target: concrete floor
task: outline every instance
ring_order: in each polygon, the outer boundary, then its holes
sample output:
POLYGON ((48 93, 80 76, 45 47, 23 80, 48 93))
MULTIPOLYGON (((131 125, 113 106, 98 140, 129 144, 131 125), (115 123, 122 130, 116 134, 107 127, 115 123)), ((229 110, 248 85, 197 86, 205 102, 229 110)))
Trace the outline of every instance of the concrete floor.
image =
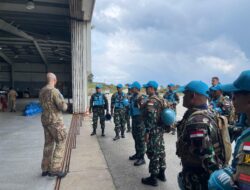
MULTIPOLYGON (((5 112, 7 113, 0 113, 0 161, 1 165, 0 174, 0 190, 42 190, 53 189, 55 182, 55 178, 41 177, 41 171, 40 167, 41 163, 43 146, 44 140, 44 136, 43 131, 40 120, 40 115, 29 117, 24 117, 20 111, 24 106, 24 101, 25 103, 30 100, 18 100, 18 107, 19 112, 13 113, 5 112)), ((71 114, 66 114, 64 117, 65 123, 68 128, 71 118, 71 114)))

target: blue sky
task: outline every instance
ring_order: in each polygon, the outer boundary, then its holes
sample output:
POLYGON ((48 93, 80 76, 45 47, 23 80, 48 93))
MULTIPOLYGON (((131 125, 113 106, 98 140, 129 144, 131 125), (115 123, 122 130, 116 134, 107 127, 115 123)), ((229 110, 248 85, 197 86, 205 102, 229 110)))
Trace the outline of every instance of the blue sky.
POLYGON ((164 85, 171 83, 184 85, 191 80, 202 80, 209 83, 212 76, 219 76, 222 83, 227 83, 233 81, 238 74, 242 71, 250 68, 250 14, 249 10, 250 4, 250 0, 142 0, 96 0, 92 24, 94 28, 92 31, 92 71, 94 75, 94 80, 99 82, 114 83, 130 83, 137 80, 143 84, 149 80, 155 80, 164 85))

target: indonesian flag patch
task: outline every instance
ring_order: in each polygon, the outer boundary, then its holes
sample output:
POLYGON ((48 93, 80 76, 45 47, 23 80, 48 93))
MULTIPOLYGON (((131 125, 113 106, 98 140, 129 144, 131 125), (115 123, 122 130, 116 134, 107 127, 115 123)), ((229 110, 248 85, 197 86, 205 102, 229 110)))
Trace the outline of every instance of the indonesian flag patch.
POLYGON ((202 130, 195 130, 197 131, 192 131, 190 135, 190 138, 200 138, 205 136, 205 132, 202 130))
POLYGON ((243 147, 243 151, 245 151, 250 152, 250 142, 244 142, 243 147))

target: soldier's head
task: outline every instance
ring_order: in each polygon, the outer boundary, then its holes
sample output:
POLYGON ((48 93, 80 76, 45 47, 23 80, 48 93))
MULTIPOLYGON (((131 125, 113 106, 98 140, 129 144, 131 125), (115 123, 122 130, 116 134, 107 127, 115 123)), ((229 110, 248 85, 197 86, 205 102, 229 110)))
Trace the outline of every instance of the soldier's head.
POLYGON ((97 93, 101 93, 102 89, 102 85, 101 84, 97 84, 96 87, 96 91, 97 93))
POLYGON ((121 84, 119 84, 115 87, 117 87, 117 91, 118 93, 122 93, 123 89, 123 85, 121 84))
POLYGON ((213 87, 214 86, 215 86, 220 83, 219 80, 220 79, 216 76, 212 77, 211 83, 213 87))
POLYGON ((233 102, 235 109, 236 113, 246 113, 248 116, 248 121, 250 121, 250 79, 250 70, 245 70, 247 71, 243 71, 237 79, 231 84, 222 85, 222 90, 226 92, 232 92, 233 94, 233 102))
POLYGON ((55 74, 53 73, 47 73, 47 83, 53 86, 55 86, 57 82, 57 78, 55 74))
POLYGON ((214 98, 219 98, 223 93, 221 88, 221 84, 217 84, 217 85, 210 88, 211 92, 211 97, 214 98))
POLYGON ((141 90, 141 86, 139 82, 136 81, 132 83, 131 87, 132 93, 137 93, 141 90))
POLYGON ((207 100, 209 96, 209 90, 208 85, 201 81, 191 81, 186 85, 177 89, 177 92, 182 92, 184 93, 183 102, 183 106, 187 108, 191 108, 207 104, 207 100))
POLYGON ((146 88, 146 93, 149 95, 153 95, 157 94, 158 84, 156 81, 150 81, 146 84, 142 86, 145 88, 146 88))
POLYGON ((169 91, 173 91, 174 89, 174 87, 175 85, 171 83, 172 84, 168 84, 168 89, 169 91))

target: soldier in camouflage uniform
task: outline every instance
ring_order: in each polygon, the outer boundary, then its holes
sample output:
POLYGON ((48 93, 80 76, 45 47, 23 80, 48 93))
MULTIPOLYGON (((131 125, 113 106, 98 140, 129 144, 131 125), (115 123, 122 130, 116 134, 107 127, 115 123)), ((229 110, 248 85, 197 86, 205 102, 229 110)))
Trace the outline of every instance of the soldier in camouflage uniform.
POLYGON ((132 135, 135 142, 135 149, 136 153, 132 156, 129 157, 129 160, 137 160, 134 164, 135 166, 139 166, 145 164, 145 158, 144 160, 145 150, 145 145, 144 136, 145 130, 143 118, 141 109, 146 100, 146 96, 140 93, 141 86, 136 80, 131 86, 132 90, 131 88, 133 94, 130 100, 130 112, 132 119, 132 135))
POLYGON ((121 137, 124 138, 125 138, 124 131, 125 133, 125 129, 126 119, 125 117, 127 108, 128 105, 125 105, 125 101, 123 100, 127 100, 126 97, 125 93, 123 93, 123 85, 119 84, 117 86, 117 92, 112 95, 111 100, 111 114, 114 118, 115 128, 115 132, 116 136, 112 139, 115 141, 119 139, 120 139, 120 131, 121 133, 121 137))
POLYGON ((157 186, 158 184, 157 178, 162 181, 166 181, 165 172, 166 167, 164 137, 163 139, 164 130, 161 124, 160 113, 163 108, 161 99, 156 95, 156 93, 158 86, 157 82, 153 81, 149 81, 146 85, 144 85, 149 96, 147 101, 143 107, 144 111, 145 136, 145 141, 147 144, 147 149, 146 153, 150 161, 149 166, 149 170, 150 176, 146 178, 142 178, 142 183, 146 185, 157 186))
POLYGON ((219 135, 216 121, 213 119, 217 116, 208 109, 207 102, 208 97, 209 99, 209 89, 207 85, 201 81, 192 81, 185 86, 177 90, 184 92, 183 105, 185 107, 188 109, 184 115, 182 120, 177 124, 177 134, 176 153, 178 157, 180 157, 183 168, 178 177, 178 182, 181 189, 186 190, 207 190, 209 176, 213 171, 217 170, 220 166, 221 161, 215 155, 214 143, 216 143, 219 141, 218 137, 219 135))
MULTIPOLYGON (((129 111, 130 113, 130 110, 128 106, 126 112, 126 118, 127 128, 127 132, 128 134, 131 130, 131 126, 130 119, 131 117, 129 111)), ((131 91, 131 85, 128 85, 128 89, 127 98, 129 102, 130 100, 130 99, 132 96, 132 91, 131 93, 132 89, 131 91)))
POLYGON ((16 99, 18 95, 16 91, 11 87, 9 92, 8 95, 8 101, 10 109, 10 112, 16 112, 16 99))
POLYGON ((62 95, 59 90, 55 88, 57 81, 56 76, 52 73, 48 73, 47 78, 48 84, 43 88, 41 90, 39 94, 39 98, 43 111, 41 118, 42 123, 44 131, 45 139, 43 155, 42 166, 42 176, 48 176, 46 175, 53 176, 63 177, 67 174, 62 171, 62 164, 65 150, 65 146, 66 138, 67 134, 65 128, 62 115, 62 111, 67 111, 67 105, 62 95))
POLYGON ((235 120, 235 115, 234 108, 232 102, 228 96, 223 96, 223 93, 221 89, 221 84, 218 84, 218 85, 211 87, 210 90, 211 99, 210 104, 210 108, 214 110, 220 114, 227 117, 229 124, 234 124, 235 120))
MULTIPOLYGON (((171 83, 171 84, 168 85, 168 90, 164 95, 163 97, 167 102, 171 109, 172 109, 176 112, 174 113, 177 113, 176 107, 178 103, 179 105, 179 97, 177 93, 175 92, 174 91, 174 87, 175 85, 171 83)), ((176 128, 175 124, 171 126, 172 134, 173 135, 175 135, 176 128)))
POLYGON ((250 69, 242 72, 238 78, 232 84, 222 85, 221 88, 224 92, 228 92, 233 93, 233 103, 235 107, 235 111, 238 113, 242 113, 246 114, 247 120, 244 126, 234 126, 237 128, 239 127, 244 129, 239 137, 237 138, 233 155, 232 163, 229 167, 216 171, 210 176, 209 183, 209 189, 212 190, 222 189, 229 190, 234 190, 238 189, 243 190, 250 190, 250 100, 250 69))
POLYGON ((93 110, 93 132, 91 133, 91 137, 92 136, 96 134, 97 123, 98 121, 98 117, 100 118, 100 122, 102 131, 102 136, 105 136, 105 132, 104 134, 105 128, 105 108, 107 113, 108 113, 108 101, 106 97, 102 92, 101 94, 102 85, 96 85, 96 93, 93 94, 90 99, 90 106, 89 110, 90 114, 93 110))

